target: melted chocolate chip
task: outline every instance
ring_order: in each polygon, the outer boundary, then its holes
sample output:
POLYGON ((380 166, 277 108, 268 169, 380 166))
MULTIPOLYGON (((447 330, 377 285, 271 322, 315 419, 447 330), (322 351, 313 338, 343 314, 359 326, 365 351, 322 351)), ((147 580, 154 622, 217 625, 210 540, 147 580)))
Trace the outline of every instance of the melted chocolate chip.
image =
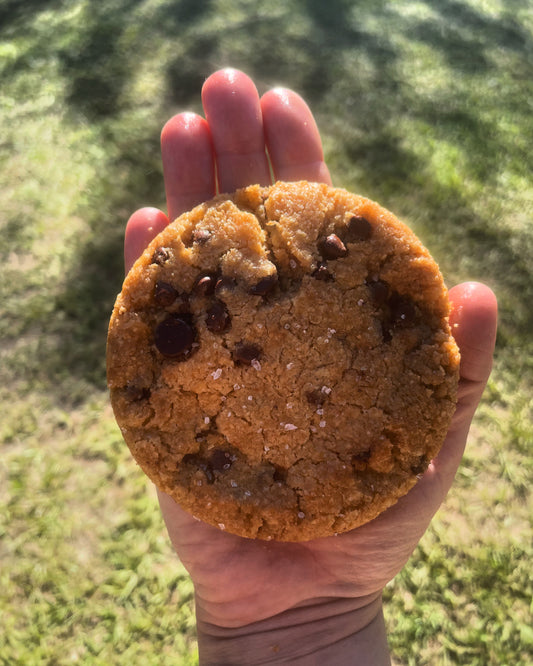
POLYGON ((319 407, 325 403, 327 397, 327 393, 320 388, 316 388, 306 392, 306 396, 307 402, 311 405, 319 407))
POLYGON ((206 274, 199 277, 196 282, 193 288, 194 293, 198 295, 205 296, 210 295, 214 293, 217 280, 216 276, 210 274, 206 274))
POLYGON ((230 316, 223 302, 217 300, 208 308, 206 315, 206 325, 209 330, 214 333, 221 333, 229 328, 231 321, 230 316))
POLYGON ((312 273, 312 277, 319 280, 324 281, 334 281, 334 277, 332 273, 328 269, 326 263, 320 262, 317 267, 316 270, 312 273))
POLYGON ((319 242, 318 248, 323 258, 333 260, 345 257, 348 253, 348 251, 341 239, 335 234, 331 234, 319 242))
POLYGON ((383 342, 388 343, 392 340, 392 330, 393 326, 387 321, 388 322, 383 322, 381 327, 382 331, 382 336, 383 342))
POLYGON ((171 285, 165 282, 159 281, 155 284, 154 297, 154 301, 158 306, 163 307, 167 307, 173 304, 178 296, 178 291, 171 285))
POLYGON ((284 468, 278 465, 273 464, 273 468, 274 466, 273 478, 274 482, 281 483, 285 483, 287 479, 287 470, 284 468))
POLYGON ((237 363, 245 365, 251 365, 253 361, 259 359, 261 352, 261 348, 255 344, 243 342, 237 343, 233 351, 233 360, 237 363))
POLYGON ((190 353, 196 338, 196 333, 192 324, 181 317, 169 316, 156 327, 154 334, 154 342, 157 349, 163 356, 172 357, 186 356, 190 353))
POLYGON ((388 303, 390 310, 390 317, 393 324, 398 325, 405 325, 407 326, 413 324, 416 318, 416 308, 413 302, 410 298, 395 293, 389 298, 388 303))
POLYGON ((209 461, 209 463, 213 471, 218 472, 226 471, 231 467, 233 460, 229 453, 220 449, 215 449, 211 454, 209 461))
POLYGON ((277 283, 278 279, 277 273, 273 273, 262 278, 253 286, 249 289, 249 293, 255 295, 259 295, 263 296, 270 292, 274 288, 277 283))
POLYGON ((351 461, 352 466, 355 471, 363 471, 367 468, 369 460, 371 456, 370 450, 366 450, 368 451, 363 451, 352 454, 351 461))
POLYGON ((362 216, 355 215, 350 218, 343 238, 348 242, 364 241, 369 240, 372 235, 373 229, 371 223, 362 216))
POLYGON ((161 247, 156 249, 152 257, 151 263, 159 265, 163 265, 170 257, 170 253, 169 248, 161 247))
POLYGON ((214 483, 215 477, 213 470, 209 462, 207 461, 198 454, 187 454, 182 458, 182 463, 189 466, 194 467, 201 471, 205 474, 207 482, 210 484, 214 483))
POLYGON ((378 279, 366 283, 371 296, 372 300, 375 304, 379 306, 384 305, 387 301, 389 297, 390 291, 389 285, 384 281, 378 279))
POLYGON ((138 402, 150 399, 150 391, 148 388, 135 386, 133 385, 128 385, 125 389, 125 395, 128 400, 132 402, 138 402))
POLYGON ((394 291, 383 306, 384 312, 384 319, 382 323, 382 333, 384 342, 391 342, 393 331, 411 326, 416 322, 417 312, 415 304, 409 297, 403 296, 394 291))

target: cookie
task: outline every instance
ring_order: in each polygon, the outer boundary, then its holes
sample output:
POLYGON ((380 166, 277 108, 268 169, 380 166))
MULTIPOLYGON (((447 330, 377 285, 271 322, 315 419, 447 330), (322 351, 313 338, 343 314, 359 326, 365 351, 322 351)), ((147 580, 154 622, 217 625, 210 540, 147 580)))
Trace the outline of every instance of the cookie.
POLYGON ((108 334, 108 382, 115 416, 133 456, 152 481, 195 517, 235 534, 251 538, 299 541, 345 532, 374 518, 410 489, 441 447, 455 408, 460 356, 448 326, 449 300, 438 266, 414 234, 391 213, 369 200, 340 189, 303 181, 296 183, 279 182, 270 187, 251 186, 209 201, 180 216, 155 238, 128 274, 113 311, 108 334))

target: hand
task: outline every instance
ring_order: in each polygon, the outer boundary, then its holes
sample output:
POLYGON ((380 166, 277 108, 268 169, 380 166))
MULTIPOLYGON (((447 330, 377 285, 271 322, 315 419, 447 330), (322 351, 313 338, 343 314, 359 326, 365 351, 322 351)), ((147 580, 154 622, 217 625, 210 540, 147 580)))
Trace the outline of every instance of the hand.
MULTIPOLYGON (((214 627, 228 629, 228 636, 244 635, 242 630, 230 633, 237 628, 260 626, 271 621, 290 609, 299 608, 315 619, 332 612, 331 600, 338 600, 344 610, 365 612, 359 630, 379 614, 381 590, 404 566, 451 486, 465 447, 469 426, 490 373, 496 326, 496 300, 489 288, 475 282, 456 286, 449 292, 453 307, 451 325, 462 355, 459 403, 443 449, 414 488, 395 505, 370 523, 343 535, 301 543, 287 543, 247 540, 218 530, 193 518, 163 493, 158 494, 171 541, 194 582, 200 631, 215 634, 214 627)), ((203 86, 202 97, 206 119, 191 113, 178 114, 163 127, 161 141, 168 216, 155 209, 142 208, 131 217, 126 229, 125 258, 127 270, 157 233, 182 212, 213 196, 217 189, 222 192, 253 183, 271 184, 271 177, 265 147, 269 155, 275 179, 331 182, 323 157, 319 132, 309 108, 299 96, 286 89, 273 89, 260 98, 252 81, 240 71, 225 70, 214 73, 203 86)))

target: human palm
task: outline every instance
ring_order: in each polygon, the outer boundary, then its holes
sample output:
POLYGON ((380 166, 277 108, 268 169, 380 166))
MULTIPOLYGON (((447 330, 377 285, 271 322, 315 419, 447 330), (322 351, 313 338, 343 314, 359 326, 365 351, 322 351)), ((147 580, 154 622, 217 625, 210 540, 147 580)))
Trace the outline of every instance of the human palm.
MULTIPOLYGON (((180 508, 169 496, 159 492, 160 504, 173 545, 195 584, 197 612, 205 621, 224 627, 237 627, 268 618, 298 605, 331 598, 361 599, 361 605, 379 596, 385 584, 401 570, 447 493, 461 459, 471 420, 490 372, 496 325, 496 301, 490 289, 478 283, 466 283, 449 290, 452 303, 451 325, 462 355, 458 407, 442 450, 413 489, 396 504, 370 523, 342 535, 300 543, 269 542, 239 538, 197 520, 180 508)), ((188 112, 173 117, 163 128, 161 142, 168 215, 151 208, 142 208, 131 217, 126 230, 125 257, 127 270, 154 236, 181 213, 216 194, 254 183, 271 184, 270 164, 276 180, 306 180, 332 183, 324 161, 320 138, 313 116, 304 101, 290 90, 273 89, 260 98, 252 81, 240 71, 224 70, 214 73, 205 83, 202 96, 206 119, 188 112)))

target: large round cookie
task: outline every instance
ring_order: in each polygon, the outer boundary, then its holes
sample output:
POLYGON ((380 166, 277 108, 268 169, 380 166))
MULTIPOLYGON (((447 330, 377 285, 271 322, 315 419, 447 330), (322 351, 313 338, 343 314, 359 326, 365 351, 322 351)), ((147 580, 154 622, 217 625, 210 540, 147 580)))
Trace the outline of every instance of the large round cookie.
POLYGON ((114 308, 108 336, 108 379, 114 413, 132 454, 152 481, 196 517, 239 536, 300 541, 342 532, 371 520, 408 491, 441 447, 455 409, 459 355, 449 329, 447 292, 437 265, 413 233, 386 210, 370 200, 320 184, 280 182, 269 188, 252 186, 202 204, 174 221, 153 241, 128 274, 114 308))

